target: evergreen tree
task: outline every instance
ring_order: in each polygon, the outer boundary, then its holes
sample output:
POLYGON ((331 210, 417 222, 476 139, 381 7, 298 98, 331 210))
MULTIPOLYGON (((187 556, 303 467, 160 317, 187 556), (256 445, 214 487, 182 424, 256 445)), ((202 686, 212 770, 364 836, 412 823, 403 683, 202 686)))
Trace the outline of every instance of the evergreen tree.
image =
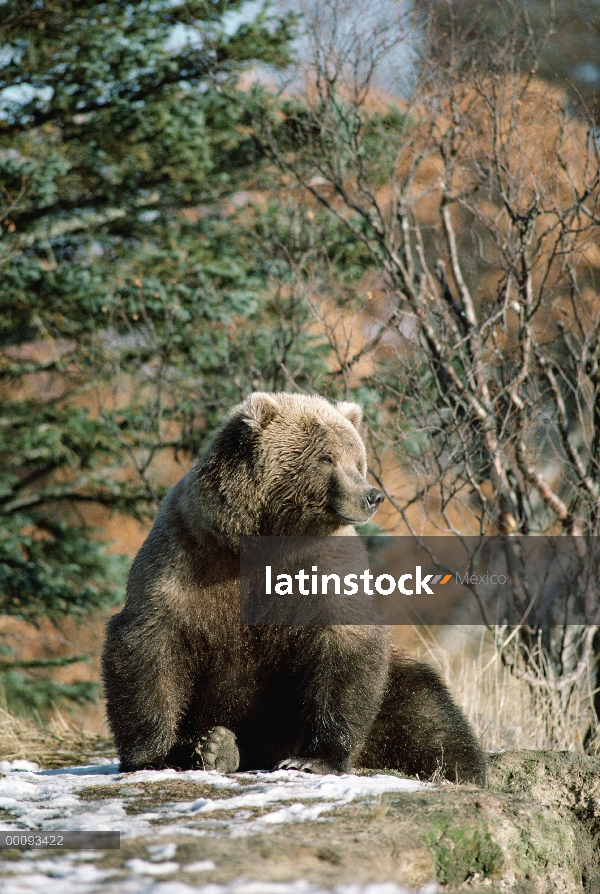
MULTIPOLYGON (((243 3, 163 0, 95 3, 76 0, 8 0, 0 6, 0 257, 3 275, 0 286, 0 612, 31 621, 93 611, 123 598, 123 561, 111 555, 86 520, 85 506, 99 504, 139 517, 152 515, 162 494, 152 463, 166 449, 187 460, 198 451, 225 410, 252 388, 281 388, 292 373, 296 383, 311 388, 325 369, 293 287, 281 287, 293 275, 283 243, 295 234, 295 218, 272 204, 256 214, 245 190, 259 185, 261 160, 244 125, 242 105, 228 99, 246 62, 286 63, 291 22, 261 13, 250 23, 232 17, 243 3)), ((34 692, 21 686, 14 667, 5 679, 14 693, 34 692)), ((79 685, 70 693, 79 698, 87 694, 79 685)), ((45 691, 54 697, 66 692, 55 687, 45 691)))

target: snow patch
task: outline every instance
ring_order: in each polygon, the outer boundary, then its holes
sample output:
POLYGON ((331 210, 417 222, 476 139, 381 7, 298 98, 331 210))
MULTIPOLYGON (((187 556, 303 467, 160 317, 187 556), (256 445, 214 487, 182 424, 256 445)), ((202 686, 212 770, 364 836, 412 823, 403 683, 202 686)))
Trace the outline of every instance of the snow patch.
MULTIPOLYGON (((243 834, 243 825, 249 834, 264 826, 315 820, 326 812, 359 799, 373 797, 384 792, 411 792, 431 788, 429 784, 388 775, 364 776, 345 775, 341 776, 321 776, 294 771, 259 772, 242 774, 236 780, 215 771, 144 771, 123 775, 118 772, 118 763, 53 770, 29 769, 14 765, 0 781, 0 807, 15 815, 15 822, 0 821, 0 829, 13 830, 20 829, 121 831, 124 838, 144 836, 156 831, 150 821, 156 819, 193 819, 224 812, 235 812, 235 817, 222 821, 222 828, 236 835, 243 834), (218 789, 230 789, 233 796, 217 798, 203 797, 192 801, 163 804, 134 816, 126 814, 123 795, 136 795, 143 783, 174 779, 205 784, 218 789), (114 786, 116 796, 92 802, 79 799, 79 792, 90 786, 114 786), (277 804, 273 812, 253 820, 253 811, 264 809, 277 804), (306 801, 319 802, 307 806, 306 801)), ((162 827, 162 835, 173 830, 162 827)))
POLYGON ((125 866, 135 874, 140 875, 154 875, 158 876, 172 874, 179 870, 179 864, 171 861, 158 863, 154 862, 149 862, 138 858, 134 858, 126 861, 125 866))
MULTIPOLYGON (((146 836, 153 841, 144 848, 149 859, 132 857, 121 868, 100 869, 94 864, 104 856, 101 850, 69 851, 65 854, 34 849, 10 854, 11 859, 0 859, 0 887, 3 894, 128 894, 417 894, 398 884, 342 885, 330 891, 303 880, 281 883, 238 879, 225 884, 207 883, 195 886, 161 878, 175 873, 204 873, 218 869, 212 859, 183 864, 176 862, 177 843, 163 840, 165 836, 234 837, 272 831, 280 825, 332 819, 323 815, 357 800, 373 798, 384 792, 416 792, 433 786, 389 775, 363 776, 318 776, 297 771, 255 772, 228 777, 215 771, 144 771, 123 775, 116 761, 62 769, 42 770, 30 761, 1 761, 0 806, 15 818, 0 820, 0 830, 41 830, 121 831, 122 841, 146 836), (220 790, 224 797, 201 797, 187 802, 161 803, 141 813, 127 813, 126 803, 145 793, 143 783, 160 781, 196 782, 220 790), (107 797, 91 801, 80 797, 90 785, 108 788, 107 797)), ((418 894, 436 894, 438 887, 429 885, 422 888, 418 894)), ((0 851, 0 858, 8 856, 6 851, 0 851)))

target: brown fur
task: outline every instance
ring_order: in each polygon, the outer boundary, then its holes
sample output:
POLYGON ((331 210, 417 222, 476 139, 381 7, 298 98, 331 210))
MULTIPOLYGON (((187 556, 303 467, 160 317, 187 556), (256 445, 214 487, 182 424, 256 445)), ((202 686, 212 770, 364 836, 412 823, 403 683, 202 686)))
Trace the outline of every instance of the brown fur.
POLYGON ((344 772, 352 762, 430 775, 443 766, 451 779, 483 781, 485 763, 468 725, 436 674, 425 665, 410 661, 392 649, 387 630, 376 626, 250 627, 239 624, 239 538, 244 535, 309 535, 354 534, 352 526, 370 518, 382 495, 366 481, 366 454, 357 429, 361 409, 353 403, 333 405, 321 398, 286 394, 254 394, 232 411, 203 458, 165 497, 150 533, 133 563, 128 583, 126 606, 110 622, 102 661, 108 715, 123 769, 198 766, 198 742, 217 726, 233 731, 239 744, 242 768, 270 769, 281 762, 318 771, 344 772))

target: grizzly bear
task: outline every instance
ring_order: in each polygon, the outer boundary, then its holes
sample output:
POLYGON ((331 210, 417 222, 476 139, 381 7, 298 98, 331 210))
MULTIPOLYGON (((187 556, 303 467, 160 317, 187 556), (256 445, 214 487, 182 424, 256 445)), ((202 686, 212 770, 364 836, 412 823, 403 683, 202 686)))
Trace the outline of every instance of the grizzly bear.
POLYGON ((103 656, 103 675, 109 721, 124 772, 147 768, 215 768, 226 772, 255 769, 292 768, 319 773, 344 773, 352 766, 398 770, 425 778, 441 773, 452 780, 484 783, 485 759, 469 726, 441 680, 429 666, 410 659, 392 645, 388 629, 380 625, 341 625, 253 626, 240 623, 240 538, 247 536, 301 536, 355 534, 353 526, 370 520, 384 495, 367 481, 366 452, 360 435, 361 409, 356 404, 297 394, 255 393, 233 409, 203 456, 163 500, 153 526, 130 570, 125 608, 109 622, 103 656))

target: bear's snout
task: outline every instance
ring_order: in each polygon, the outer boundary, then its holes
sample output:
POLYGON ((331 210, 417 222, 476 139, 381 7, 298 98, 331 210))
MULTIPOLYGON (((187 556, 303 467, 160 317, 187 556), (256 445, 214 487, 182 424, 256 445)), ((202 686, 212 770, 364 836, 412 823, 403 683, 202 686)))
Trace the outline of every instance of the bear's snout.
POLYGON ((355 470, 337 469, 333 477, 331 499, 330 506, 339 518, 346 522, 354 524, 361 524, 369 520, 384 499, 384 494, 378 489, 369 484, 363 476, 355 470))
POLYGON ((368 508, 370 508, 374 513, 381 503, 385 498, 383 492, 372 486, 365 495, 365 500, 368 508))

